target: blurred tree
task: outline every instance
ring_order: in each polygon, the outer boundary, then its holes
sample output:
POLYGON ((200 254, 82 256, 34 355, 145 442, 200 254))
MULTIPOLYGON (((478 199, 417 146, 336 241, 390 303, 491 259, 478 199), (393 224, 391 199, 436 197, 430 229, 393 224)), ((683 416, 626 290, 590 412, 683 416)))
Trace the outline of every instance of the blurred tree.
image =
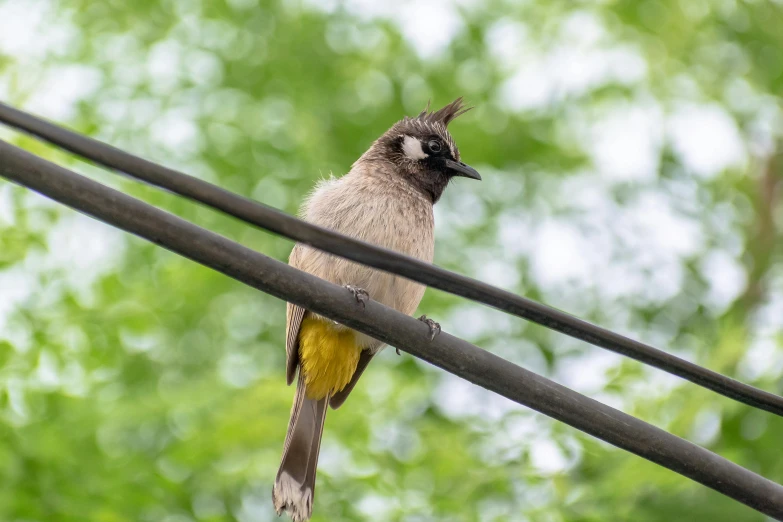
MULTIPOLYGON (((437 207, 438 264, 549 303, 777 393, 783 393, 783 277, 780 196, 783 131, 783 7, 778 1, 664 0, 565 3, 455 0, 451 2, 177 1, 0 0, 0 98, 122 147, 293 213, 318 177, 341 174, 399 116, 464 95, 477 108, 452 129, 466 159, 483 171, 484 183, 454 187, 437 207)), ((269 496, 293 392, 283 380, 283 304, 193 264, 2 182, 0 189, 0 473, 0 519, 23 521, 261 521, 274 519, 269 496)), ((372 366, 358 391, 326 426, 314 520, 658 521, 673 518, 714 522, 765 519, 736 502, 412 360, 386 353, 372 366)), ((448 331, 711 449, 780 483, 783 422, 589 346, 433 290, 420 307, 448 331)), ((115 177, 5 129, 1 136, 283 260, 292 244, 175 198, 115 177)))

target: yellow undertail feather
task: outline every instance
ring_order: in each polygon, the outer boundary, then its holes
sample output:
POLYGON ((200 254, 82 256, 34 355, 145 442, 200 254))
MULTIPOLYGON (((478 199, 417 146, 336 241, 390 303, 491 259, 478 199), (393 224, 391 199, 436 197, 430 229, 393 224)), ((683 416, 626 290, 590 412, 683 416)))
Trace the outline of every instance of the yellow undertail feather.
POLYGON ((305 317, 301 325, 299 336, 299 352, 301 369, 304 373, 306 396, 310 399, 318 400, 342 390, 350 381, 357 367, 361 349, 357 344, 355 333, 351 330, 343 328, 328 322, 310 317, 305 317))

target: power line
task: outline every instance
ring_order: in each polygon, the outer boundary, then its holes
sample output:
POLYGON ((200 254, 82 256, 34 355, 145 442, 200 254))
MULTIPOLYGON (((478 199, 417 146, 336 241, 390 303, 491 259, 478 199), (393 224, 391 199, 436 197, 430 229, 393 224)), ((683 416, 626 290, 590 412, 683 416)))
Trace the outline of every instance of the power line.
POLYGON ((374 301, 359 307, 352 295, 343 288, 296 269, 131 197, 0 141, 0 175, 72 208, 165 248, 278 298, 291 302, 376 338, 487 389, 692 479, 767 515, 783 521, 783 487, 709 451, 522 368, 445 332, 430 341, 428 327, 423 323, 374 301))
POLYGON ((154 163, 93 139, 54 125, 0 102, 0 122, 58 146, 106 167, 122 172, 134 178, 165 189, 277 234, 351 260, 402 276, 434 288, 482 303, 608 350, 621 354, 684 379, 737 401, 783 416, 783 397, 753 387, 643 343, 631 339, 548 306, 487 284, 384 248, 374 246, 303 221, 273 208, 243 197, 199 179, 154 163))

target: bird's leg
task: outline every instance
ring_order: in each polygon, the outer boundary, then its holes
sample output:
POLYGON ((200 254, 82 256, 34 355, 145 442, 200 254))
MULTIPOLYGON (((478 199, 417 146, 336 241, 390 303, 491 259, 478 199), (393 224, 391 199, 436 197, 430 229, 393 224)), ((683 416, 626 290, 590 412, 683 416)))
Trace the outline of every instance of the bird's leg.
MULTIPOLYGON (((434 339, 441 331, 440 324, 431 319, 427 318, 427 315, 422 315, 418 320, 422 321, 429 327, 430 331, 430 341, 434 340, 434 339)), ((398 356, 401 355, 399 348, 395 348, 395 351, 398 356)))
POLYGON ((351 285, 345 285, 345 288, 351 292, 355 298, 357 302, 359 302, 364 309, 366 307, 366 303, 370 298, 370 297, 367 291, 361 288, 355 287, 351 285))
POLYGON ((430 340, 432 341, 441 331, 440 324, 431 319, 427 318, 427 315, 423 315, 418 319, 426 324, 427 324, 430 330, 430 340))
MULTIPOLYGON (((434 339, 441 331, 440 324, 431 319, 427 318, 427 315, 422 315, 418 320, 423 322, 429 327, 430 331, 430 341, 434 340, 434 339)), ((401 355, 399 348, 395 348, 396 354, 401 355)))

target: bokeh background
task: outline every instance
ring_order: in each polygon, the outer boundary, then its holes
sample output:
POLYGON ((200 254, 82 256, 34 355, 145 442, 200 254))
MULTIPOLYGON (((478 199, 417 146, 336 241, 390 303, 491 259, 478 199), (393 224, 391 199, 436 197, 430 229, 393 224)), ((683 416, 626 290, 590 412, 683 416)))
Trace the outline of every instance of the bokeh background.
MULTIPOLYGON (((271 2, 254 0, 0 0, 0 99, 293 214, 317 178, 344 173, 371 142, 401 116, 463 96, 477 108, 451 125, 465 160, 482 171, 484 182, 456 181, 437 207, 437 264, 561 308, 772 392, 783 393, 783 211, 780 206, 783 180, 783 3, 779 0, 432 1, 316 0, 271 2)), ((284 383, 284 304, 234 281, 11 185, 0 181, 0 515, 2 521, 262 522, 276 519, 269 500, 293 393, 284 383)), ((414 359, 388 350, 374 362, 348 404, 328 417, 319 469, 314 521, 763 521, 764 517, 697 484, 486 392, 414 359)), ((783 421, 580 342, 431 289, 420 307, 448 331, 612 406, 687 438, 778 482, 783 482, 783 421)), ((194 205, 110 174, 4 128, 0 136, 279 259, 285 259, 293 244, 194 205)))

